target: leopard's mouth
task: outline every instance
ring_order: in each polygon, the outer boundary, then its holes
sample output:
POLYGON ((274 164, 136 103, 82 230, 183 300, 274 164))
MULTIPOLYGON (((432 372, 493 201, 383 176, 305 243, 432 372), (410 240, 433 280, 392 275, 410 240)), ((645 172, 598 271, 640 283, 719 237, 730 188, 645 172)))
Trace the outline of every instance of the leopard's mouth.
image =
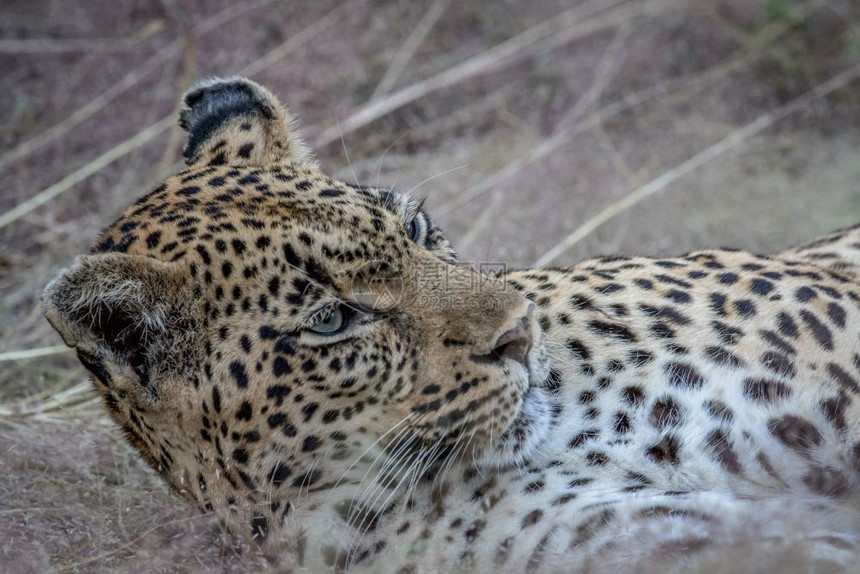
POLYGON ((487 446, 482 456, 477 460, 477 464, 483 467, 500 468, 521 466, 531 459, 539 447, 547 438, 553 423, 553 412, 548 395, 541 384, 533 384, 531 380, 523 394, 519 408, 508 426, 497 439, 487 446))
MULTIPOLYGON (((482 417, 474 421, 464 417, 466 409, 451 412, 445 411, 438 417, 415 425, 420 439, 414 442, 414 447, 456 451, 463 460, 481 467, 498 468, 521 465, 532 457, 539 446, 546 440, 554 420, 554 411, 550 404, 551 389, 548 353, 544 345, 544 336, 540 333, 538 344, 533 346, 523 360, 516 361, 507 359, 493 361, 491 365, 497 369, 493 376, 501 378, 493 383, 508 392, 513 391, 516 403, 515 410, 506 412, 504 417, 499 417, 498 412, 491 416, 485 411, 482 417), (460 424, 440 433, 439 431, 449 426, 448 418, 453 419, 455 414, 460 415, 460 424), (464 442, 471 446, 463 447, 464 442)), ((439 455, 440 460, 448 457, 439 455)))
POLYGON ((542 332, 538 338, 538 344, 531 349, 524 369, 527 382, 523 391, 520 405, 511 422, 498 439, 488 446, 484 458, 486 464, 497 467, 522 465, 531 458, 540 445, 546 440, 554 421, 554 415, 550 400, 551 377, 547 350, 544 344, 544 336, 542 332))

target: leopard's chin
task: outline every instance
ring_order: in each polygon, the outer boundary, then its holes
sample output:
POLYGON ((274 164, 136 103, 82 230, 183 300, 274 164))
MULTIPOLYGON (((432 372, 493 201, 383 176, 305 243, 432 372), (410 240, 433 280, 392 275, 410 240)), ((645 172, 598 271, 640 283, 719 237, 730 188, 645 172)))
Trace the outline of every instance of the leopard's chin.
POLYGON ((531 385, 523 397, 520 408, 511 424, 498 439, 488 446, 481 456, 476 461, 476 465, 482 468, 502 468, 522 466, 531 459, 549 434, 553 420, 550 402, 544 390, 531 385))

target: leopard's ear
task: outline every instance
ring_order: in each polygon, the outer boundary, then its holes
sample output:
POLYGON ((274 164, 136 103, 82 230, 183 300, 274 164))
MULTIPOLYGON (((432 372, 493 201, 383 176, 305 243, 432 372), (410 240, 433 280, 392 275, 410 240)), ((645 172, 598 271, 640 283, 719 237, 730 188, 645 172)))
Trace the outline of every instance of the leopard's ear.
POLYGON ((109 378, 108 373, 124 373, 148 383, 156 365, 161 370, 191 346, 197 320, 191 286, 192 280, 184 267, 142 256, 111 253, 79 256, 71 266, 63 271, 45 288, 42 299, 43 309, 48 320, 69 346, 75 348, 82 363, 100 380, 109 378))
POLYGON ((179 124, 190 136, 183 153, 188 166, 239 165, 260 166, 290 162, 314 163, 313 156, 295 132, 290 115, 269 90, 250 80, 240 77, 225 78, 213 78, 199 82, 190 88, 183 97, 184 106, 180 113, 179 124))

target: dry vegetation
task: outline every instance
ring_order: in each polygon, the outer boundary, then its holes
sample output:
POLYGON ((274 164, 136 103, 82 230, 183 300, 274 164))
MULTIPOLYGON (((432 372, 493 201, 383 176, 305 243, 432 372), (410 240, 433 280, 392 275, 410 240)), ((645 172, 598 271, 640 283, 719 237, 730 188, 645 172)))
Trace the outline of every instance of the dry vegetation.
POLYGON ((0 571, 94 571, 257 570, 264 560, 220 533, 213 521, 190 510, 144 468, 101 413, 79 368, 41 316, 37 297, 49 277, 87 247, 97 230, 152 184, 177 167, 182 138, 172 123, 178 96, 194 78, 246 73, 279 93, 299 117, 325 168, 346 179, 389 184, 422 195, 467 259, 529 265, 551 252, 555 265, 612 252, 675 253, 706 246, 730 245, 767 252, 860 219, 860 61, 860 7, 855 0, 550 0, 522 2, 426 0, 293 2, 270 0, 133 0, 110 2, 5 0, 0 11, 0 85, 0 329, 0 571))

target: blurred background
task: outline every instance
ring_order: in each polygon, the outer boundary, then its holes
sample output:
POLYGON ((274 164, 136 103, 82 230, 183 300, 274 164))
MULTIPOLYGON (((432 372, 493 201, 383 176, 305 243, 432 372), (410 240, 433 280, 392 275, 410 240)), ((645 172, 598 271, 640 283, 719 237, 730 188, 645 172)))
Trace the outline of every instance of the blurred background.
POLYGON ((38 300, 42 287, 134 199, 179 167, 183 137, 175 122, 179 95, 195 80, 212 75, 245 74, 273 89, 292 110, 326 171, 346 180, 393 186, 421 197, 467 261, 504 261, 513 267, 543 263, 565 266, 601 253, 674 254, 705 247, 730 246, 768 253, 860 220, 860 3, 856 0, 592 0, 468 1, 438 0, 346 1, 226 0, 4 0, 0 9, 0 379, 0 569, 4 571, 125 571, 259 569, 265 565, 253 552, 240 553, 209 519, 191 511, 136 458, 101 412, 82 370, 41 316, 38 300))

